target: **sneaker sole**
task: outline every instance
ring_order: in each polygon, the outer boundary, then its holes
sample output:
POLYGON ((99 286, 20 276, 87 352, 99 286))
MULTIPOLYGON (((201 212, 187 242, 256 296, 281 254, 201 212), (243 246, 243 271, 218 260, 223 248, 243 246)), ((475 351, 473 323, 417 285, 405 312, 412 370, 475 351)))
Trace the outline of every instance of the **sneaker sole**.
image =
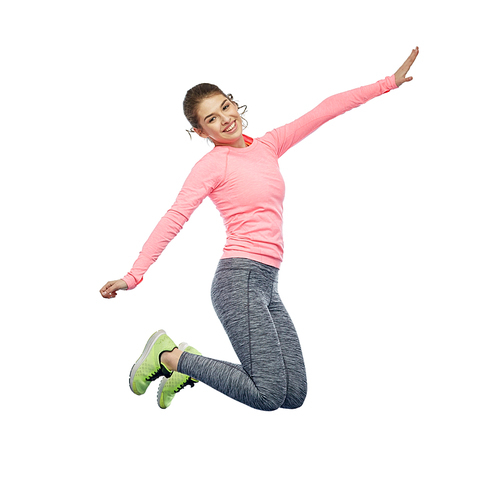
POLYGON ((160 383, 157 393, 157 403, 161 410, 162 409, 166 409, 162 407, 160 405, 160 400, 164 385, 166 384, 166 380, 168 379, 162 378, 162 380, 160 383))
POLYGON ((143 352, 140 357, 133 366, 130 373, 129 378, 129 384, 130 388, 134 394, 139 395, 133 389, 133 379, 138 369, 142 363, 149 354, 152 348, 157 339, 162 335, 166 334, 165 330, 160 329, 151 336, 146 345, 143 352))

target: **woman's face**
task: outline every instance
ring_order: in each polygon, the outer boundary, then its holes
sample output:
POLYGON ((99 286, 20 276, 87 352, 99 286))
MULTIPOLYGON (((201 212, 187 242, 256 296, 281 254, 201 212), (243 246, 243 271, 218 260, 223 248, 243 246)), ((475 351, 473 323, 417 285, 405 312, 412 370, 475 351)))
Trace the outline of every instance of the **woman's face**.
POLYGON ((197 112, 201 129, 194 129, 203 138, 210 138, 216 146, 246 147, 242 134, 242 121, 237 106, 233 103, 224 95, 220 94, 216 94, 203 100, 199 105, 197 112))

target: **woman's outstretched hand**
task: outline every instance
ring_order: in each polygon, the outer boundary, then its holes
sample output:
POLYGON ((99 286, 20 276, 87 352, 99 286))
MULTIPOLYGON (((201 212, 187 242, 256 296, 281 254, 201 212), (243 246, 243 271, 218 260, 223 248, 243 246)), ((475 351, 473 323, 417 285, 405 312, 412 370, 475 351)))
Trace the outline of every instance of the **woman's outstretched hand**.
POLYGON ((103 298, 112 298, 116 297, 118 289, 119 290, 125 289, 129 288, 124 280, 120 279, 120 280, 109 281, 101 288, 100 292, 103 298))
POLYGON ((400 68, 396 71, 395 76, 395 80, 398 87, 402 85, 403 83, 411 81, 414 77, 406 77, 406 75, 419 53, 418 45, 412 52, 410 55, 400 68))

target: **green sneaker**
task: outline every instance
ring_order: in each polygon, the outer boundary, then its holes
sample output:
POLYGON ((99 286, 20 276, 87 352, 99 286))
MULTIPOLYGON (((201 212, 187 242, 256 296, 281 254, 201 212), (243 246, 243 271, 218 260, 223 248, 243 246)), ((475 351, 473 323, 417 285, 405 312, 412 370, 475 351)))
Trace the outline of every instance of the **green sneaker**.
MULTIPOLYGON (((157 401, 160 408, 165 409, 169 407, 176 393, 183 389, 187 384, 194 388, 194 384, 199 381, 188 376, 178 372, 173 372, 170 378, 163 378, 160 384, 157 395, 157 401)), ((197 355, 201 355, 201 353, 186 343, 179 344, 179 349, 197 355)))
POLYGON ((152 381, 163 375, 170 378, 173 372, 160 362, 161 353, 165 351, 171 351, 178 346, 167 336, 164 330, 157 330, 149 339, 145 347, 141 356, 133 366, 130 373, 129 382, 130 387, 133 392, 138 395, 144 394, 152 381))

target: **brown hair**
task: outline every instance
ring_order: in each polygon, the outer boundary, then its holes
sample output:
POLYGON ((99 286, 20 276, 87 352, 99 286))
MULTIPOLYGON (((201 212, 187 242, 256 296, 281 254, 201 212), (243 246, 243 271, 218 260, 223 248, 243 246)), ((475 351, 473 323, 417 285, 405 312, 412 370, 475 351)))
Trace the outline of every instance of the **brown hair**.
POLYGON ((199 104, 205 99, 217 94, 221 94, 227 98, 233 103, 237 105, 238 109, 244 109, 241 113, 243 125, 243 130, 249 124, 242 115, 247 111, 246 105, 238 106, 232 95, 233 94, 224 94, 218 86, 208 83, 201 83, 188 90, 183 102, 183 108, 185 116, 191 125, 191 129, 187 131, 191 138, 191 133, 194 132, 194 128, 201 129, 197 112, 199 104))

